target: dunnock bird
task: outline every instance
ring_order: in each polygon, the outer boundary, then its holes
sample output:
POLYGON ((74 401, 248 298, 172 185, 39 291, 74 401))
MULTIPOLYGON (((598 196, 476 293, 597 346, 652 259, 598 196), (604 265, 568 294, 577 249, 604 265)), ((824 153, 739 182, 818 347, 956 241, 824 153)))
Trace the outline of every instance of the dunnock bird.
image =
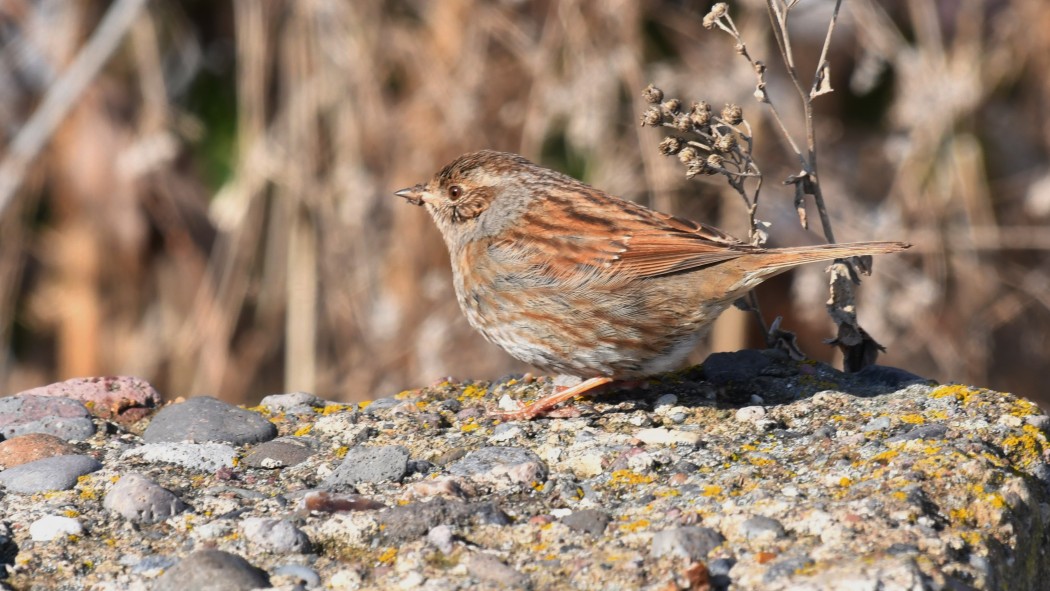
POLYGON ((761 282, 796 265, 845 257, 894 252, 909 247, 902 242, 868 242, 765 249, 747 244, 713 227, 664 214, 605 193, 568 176, 537 165, 518 155, 487 150, 466 154, 447 165, 428 182, 395 192, 413 204, 426 206, 449 248, 458 303, 472 326, 512 356, 540 369, 585 378, 579 385, 553 393, 516 412, 500 415, 507 420, 530 419, 577 395, 610 382, 641 378, 678 368, 720 312, 761 282))

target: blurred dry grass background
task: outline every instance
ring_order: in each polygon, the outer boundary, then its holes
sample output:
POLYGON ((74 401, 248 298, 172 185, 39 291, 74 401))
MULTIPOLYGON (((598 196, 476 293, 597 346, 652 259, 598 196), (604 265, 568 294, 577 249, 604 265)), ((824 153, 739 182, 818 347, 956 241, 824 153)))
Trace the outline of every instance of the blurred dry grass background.
MULTIPOLYGON (((462 152, 483 148, 515 151, 612 192, 746 236, 747 218, 738 198, 716 179, 686 181, 679 166, 657 154, 658 132, 638 126, 642 87, 653 81, 676 97, 741 104, 756 129, 757 156, 768 179, 758 217, 775 222, 771 235, 781 244, 818 240, 798 228, 785 179, 793 164, 753 97, 753 76, 726 36, 700 27, 710 2, 407 0, 148 1, 24 174, 18 193, 0 209, 0 395, 76 375, 133 374, 150 379, 167 398, 206 393, 243 403, 277 391, 308 390, 336 400, 381 397, 449 375, 485 379, 524 369, 472 332, 457 310, 443 244, 424 211, 406 206, 390 192, 419 181, 462 152)), ((846 0, 831 53, 833 94, 817 100, 823 182, 839 240, 907 239, 917 246, 903 256, 881 257, 861 290, 860 321, 889 351, 880 361, 944 381, 963 381, 1014 391, 1045 403, 1050 342, 1050 36, 1050 5, 1042 0, 846 0)), ((0 12, 0 158, 10 158, 18 133, 115 4, 96 0, 2 0, 0 12)), ((816 267, 771 285, 760 294, 768 315, 783 314, 809 354, 829 360, 826 280, 816 267)), ((763 1, 730 4, 753 55, 771 64, 770 89, 793 126, 802 126, 775 60, 763 1)), ((810 72, 822 42, 831 1, 804 0, 792 15, 797 53, 810 72)), ((709 346, 721 350, 759 345, 741 313, 720 320, 709 346)))

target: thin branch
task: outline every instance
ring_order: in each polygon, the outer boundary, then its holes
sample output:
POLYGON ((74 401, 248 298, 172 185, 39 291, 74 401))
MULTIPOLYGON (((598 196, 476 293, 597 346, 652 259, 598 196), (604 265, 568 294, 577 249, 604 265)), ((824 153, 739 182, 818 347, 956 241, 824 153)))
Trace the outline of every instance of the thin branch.
POLYGON ((114 52, 140 12, 147 0, 118 0, 110 6, 94 33, 59 79, 52 86, 37 109, 7 148, 5 157, 0 166, 0 217, 23 181, 29 166, 51 138, 60 124, 85 90, 114 52))

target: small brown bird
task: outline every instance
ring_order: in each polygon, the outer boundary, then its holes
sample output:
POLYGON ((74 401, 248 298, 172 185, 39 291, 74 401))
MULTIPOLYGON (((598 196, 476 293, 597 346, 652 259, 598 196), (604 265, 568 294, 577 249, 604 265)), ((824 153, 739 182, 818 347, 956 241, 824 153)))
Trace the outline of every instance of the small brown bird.
POLYGON ((716 317, 735 301, 764 280, 797 265, 852 256, 896 252, 910 246, 900 242, 870 242, 767 249, 748 245, 716 228, 664 214, 608 194, 558 172, 537 165, 518 155, 487 150, 466 154, 447 165, 428 182, 395 192, 413 204, 427 207, 449 249, 458 303, 472 326, 515 358, 541 369, 584 378, 579 385, 553 393, 516 412, 500 415, 505 420, 529 419, 544 413, 559 403, 614 380, 633 380, 679 367, 716 317))

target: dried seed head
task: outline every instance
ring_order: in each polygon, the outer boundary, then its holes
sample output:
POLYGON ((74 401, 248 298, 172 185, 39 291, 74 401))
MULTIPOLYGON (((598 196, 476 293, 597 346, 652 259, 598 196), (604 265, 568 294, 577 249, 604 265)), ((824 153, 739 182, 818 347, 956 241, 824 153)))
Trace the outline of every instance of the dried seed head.
POLYGON ((697 159, 688 163, 686 175, 687 178, 692 178, 699 174, 711 175, 715 173, 715 171, 708 167, 705 161, 701 159, 697 159))
POLYGON ((678 113, 681 107, 681 103, 677 98, 672 98, 663 103, 662 107, 671 113, 678 113))
POLYGON ((660 108, 656 106, 651 106, 643 114, 641 118, 641 126, 647 126, 658 127, 663 121, 663 114, 660 108))
POLYGON ((690 115, 691 121, 698 127, 702 127, 706 126, 710 123, 711 115, 711 108, 706 101, 700 101, 702 102, 692 104, 690 115))
POLYGON ((706 162, 708 166, 715 169, 719 169, 723 167, 723 157, 718 154, 710 154, 707 159, 706 162))
POLYGON ((658 104, 663 100, 664 94, 662 90, 650 83, 643 91, 642 94, 643 99, 648 103, 653 105, 658 104))
POLYGON ((715 4, 707 14, 703 17, 703 25, 706 29, 710 29, 714 27, 717 21, 725 15, 727 11, 727 3, 721 2, 715 4))
POLYGON ((726 153, 731 151, 737 144, 735 135, 731 134, 727 134, 719 137, 715 140, 714 145, 715 149, 719 152, 726 153))
POLYGON ((693 162, 699 160, 698 153, 696 149, 692 147, 687 146, 681 150, 678 154, 679 160, 684 164, 688 165, 693 162))
POLYGON ((735 104, 726 104, 721 113, 721 118, 731 125, 737 125, 742 122, 743 118, 742 108, 735 104))
POLYGON ((680 131, 689 131, 692 129, 693 125, 692 121, 689 115, 684 114, 680 114, 675 117, 674 122, 674 127, 680 131))
POLYGON ((673 155, 678 153, 685 144, 681 138, 670 136, 661 141, 659 145, 659 151, 665 155, 673 155))

